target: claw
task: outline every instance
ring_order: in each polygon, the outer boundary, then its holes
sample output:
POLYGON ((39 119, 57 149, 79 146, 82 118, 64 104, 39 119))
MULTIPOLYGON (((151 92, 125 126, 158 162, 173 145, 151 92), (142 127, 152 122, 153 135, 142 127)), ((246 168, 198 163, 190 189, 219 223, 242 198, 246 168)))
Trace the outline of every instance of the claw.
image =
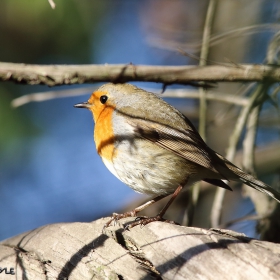
POLYGON ((106 228, 110 226, 113 221, 113 226, 116 226, 118 221, 121 219, 128 217, 134 217, 136 216, 136 212, 134 210, 132 211, 121 214, 115 213, 113 213, 111 218, 104 226, 104 228, 106 228))
POLYGON ((145 226, 150 223, 157 221, 160 221, 173 224, 178 224, 173 221, 164 219, 159 215, 158 216, 152 217, 137 217, 136 221, 130 224, 125 227, 125 230, 129 230, 134 227, 140 224, 141 228, 145 226))
POLYGON ((124 231, 130 231, 130 227, 129 226, 131 225, 127 225, 124 227, 124 231))
POLYGON ((138 221, 143 219, 147 219, 149 217, 145 216, 139 216, 135 218, 135 221, 138 221))

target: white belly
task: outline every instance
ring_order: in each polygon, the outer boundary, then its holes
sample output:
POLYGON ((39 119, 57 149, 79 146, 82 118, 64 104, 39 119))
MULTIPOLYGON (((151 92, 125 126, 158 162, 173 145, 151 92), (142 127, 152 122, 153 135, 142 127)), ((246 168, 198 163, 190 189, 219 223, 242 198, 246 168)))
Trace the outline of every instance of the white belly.
POLYGON ((179 184, 184 184, 188 177, 194 171, 187 168, 186 160, 173 154, 173 153, 146 141, 138 139, 137 144, 132 145, 124 142, 118 145, 118 155, 113 160, 113 164, 105 160, 104 163, 111 172, 118 178, 137 192, 148 194, 156 194, 156 195, 173 193, 179 184))

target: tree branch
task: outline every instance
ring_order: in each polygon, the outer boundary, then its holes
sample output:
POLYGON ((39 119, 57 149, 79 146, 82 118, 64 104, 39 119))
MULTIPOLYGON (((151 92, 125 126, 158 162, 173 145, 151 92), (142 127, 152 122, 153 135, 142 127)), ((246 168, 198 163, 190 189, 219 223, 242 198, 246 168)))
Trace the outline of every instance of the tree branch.
POLYGON ((237 65, 230 64, 207 66, 159 66, 137 65, 128 64, 126 65, 51 65, 34 65, 11 63, 0 63, 0 81, 9 81, 27 84, 40 84, 52 86, 67 84, 76 84, 100 82, 115 82, 142 81, 157 82, 167 84, 187 84, 193 82, 199 82, 203 81, 208 82, 260 82, 265 81, 280 82, 280 67, 276 66, 258 65, 247 65, 243 64, 237 65))
MULTIPOLYGON (((92 92, 98 88, 95 86, 90 86, 88 87, 84 87, 71 89, 61 90, 48 91, 33 93, 21 96, 12 100, 11 105, 13 107, 18 107, 26 104, 30 102, 40 102, 49 100, 57 98, 70 97, 88 94, 92 92)), ((162 90, 142 87, 147 91, 152 92, 159 95, 164 98, 170 97, 173 98, 188 98, 197 99, 200 97, 199 93, 197 89, 167 89, 162 95, 162 90)), ((217 101, 241 106, 247 106, 250 100, 247 97, 237 96, 230 94, 218 92, 209 92, 208 90, 206 97, 207 100, 217 101)))
MULTIPOLYGON (((227 230, 191 228, 160 222, 155 222, 143 227, 136 227, 128 231, 124 231, 122 226, 109 227, 102 234, 102 228, 108 219, 102 219, 89 223, 69 223, 48 225, 14 237, 0 243, 0 259, 2 268, 13 269, 17 279, 127 279, 198 279, 229 279, 280 279, 280 264, 279 259, 280 245, 251 239, 242 234, 227 230)), ((132 218, 122 220, 122 223, 134 221, 132 218)))

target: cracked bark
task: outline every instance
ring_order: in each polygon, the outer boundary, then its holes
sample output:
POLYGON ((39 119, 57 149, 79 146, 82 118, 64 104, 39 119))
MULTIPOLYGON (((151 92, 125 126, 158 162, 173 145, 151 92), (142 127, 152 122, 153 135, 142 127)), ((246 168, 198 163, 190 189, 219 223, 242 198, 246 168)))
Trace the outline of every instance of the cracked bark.
MULTIPOLYGON (((11 267, 15 269, 17 279, 216 279, 280 279, 280 244, 265 242, 248 238, 241 234, 226 230, 191 228, 178 226, 160 222, 155 222, 143 227, 137 227, 125 232, 121 226, 108 227, 102 234, 102 229, 108 218, 104 218, 90 223, 66 223, 48 225, 0 242, 0 261, 1 267, 11 267)), ((0 279, 11 279, 11 275, 2 274, 0 279)), ((133 217, 121 221, 126 223, 133 221, 133 217)))

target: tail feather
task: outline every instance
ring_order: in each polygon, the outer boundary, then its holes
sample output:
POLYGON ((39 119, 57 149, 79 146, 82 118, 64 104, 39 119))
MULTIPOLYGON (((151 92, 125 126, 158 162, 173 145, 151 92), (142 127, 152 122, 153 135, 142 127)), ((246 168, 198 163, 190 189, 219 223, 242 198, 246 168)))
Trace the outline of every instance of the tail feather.
POLYGON ((202 180, 204 181, 215 186, 218 186, 231 191, 233 190, 223 181, 218 179, 206 179, 208 178, 202 180))
POLYGON ((237 175, 238 179, 247 185, 259 191, 268 195, 280 203, 280 193, 270 186, 257 179, 253 176, 244 172, 240 169, 231 163, 230 162, 226 162, 227 167, 236 175, 237 175))
POLYGON ((275 189, 252 176, 252 175, 245 173, 241 170, 237 168, 234 170, 230 168, 239 178, 239 180, 243 182, 247 185, 255 189, 268 195, 280 203, 280 194, 275 189))
POLYGON ((224 168, 221 169, 223 169, 222 173, 226 173, 224 175, 230 180, 236 181, 240 181, 253 188, 259 191, 268 195, 280 203, 280 193, 276 190, 270 186, 257 179, 253 176, 249 174, 246 173, 229 161, 223 157, 221 155, 217 154, 219 158, 223 160, 227 168, 231 171, 232 171, 230 175, 224 168))

